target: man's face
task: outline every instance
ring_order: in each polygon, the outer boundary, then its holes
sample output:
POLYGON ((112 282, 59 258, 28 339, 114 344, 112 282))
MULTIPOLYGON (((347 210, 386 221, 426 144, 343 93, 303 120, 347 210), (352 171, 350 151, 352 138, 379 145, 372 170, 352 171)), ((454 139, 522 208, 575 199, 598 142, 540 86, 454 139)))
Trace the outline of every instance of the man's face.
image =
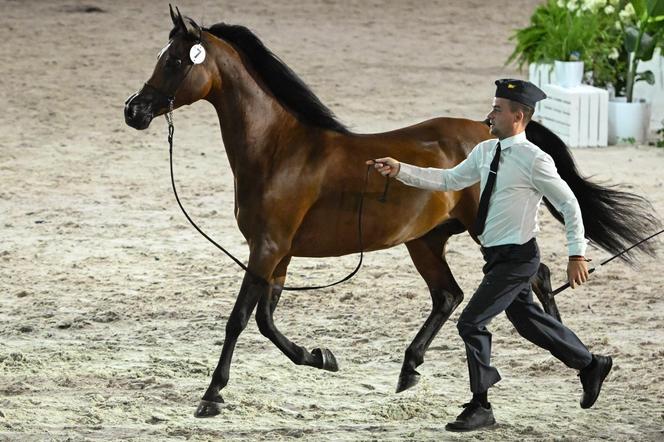
POLYGON ((490 133, 501 139, 514 135, 515 124, 518 120, 518 116, 511 109, 509 100, 504 98, 493 97, 492 110, 487 116, 490 124, 490 133))

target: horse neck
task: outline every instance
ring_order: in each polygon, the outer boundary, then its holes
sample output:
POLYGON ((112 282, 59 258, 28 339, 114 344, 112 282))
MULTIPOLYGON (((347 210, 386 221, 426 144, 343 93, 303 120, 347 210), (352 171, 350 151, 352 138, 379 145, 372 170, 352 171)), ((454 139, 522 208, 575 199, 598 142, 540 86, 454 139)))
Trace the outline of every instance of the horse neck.
POLYGON ((236 179, 245 172, 255 174, 261 170, 269 171, 276 152, 281 148, 280 140, 290 139, 291 132, 305 130, 304 126, 300 123, 275 99, 261 87, 250 73, 237 52, 227 44, 220 42, 215 45, 220 49, 216 57, 220 81, 214 85, 207 99, 216 109, 220 123, 222 137, 229 161, 236 179))

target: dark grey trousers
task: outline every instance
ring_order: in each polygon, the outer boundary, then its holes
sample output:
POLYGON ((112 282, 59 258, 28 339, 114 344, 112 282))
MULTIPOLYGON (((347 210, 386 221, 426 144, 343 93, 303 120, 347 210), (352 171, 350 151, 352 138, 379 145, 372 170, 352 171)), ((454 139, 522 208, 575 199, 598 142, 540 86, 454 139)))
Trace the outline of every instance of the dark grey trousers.
POLYGON ((485 276, 460 316, 457 325, 460 335, 465 343, 471 390, 474 393, 482 393, 501 379, 497 369, 490 365, 491 345, 491 334, 486 327, 495 316, 504 311, 521 336, 540 347, 546 349, 570 368, 581 369, 590 364, 592 357, 590 352, 574 333, 554 318, 543 311, 538 304, 534 303, 531 288, 531 279, 537 272, 540 260, 539 250, 535 238, 522 245, 510 245, 482 248, 485 261, 483 271, 485 276))

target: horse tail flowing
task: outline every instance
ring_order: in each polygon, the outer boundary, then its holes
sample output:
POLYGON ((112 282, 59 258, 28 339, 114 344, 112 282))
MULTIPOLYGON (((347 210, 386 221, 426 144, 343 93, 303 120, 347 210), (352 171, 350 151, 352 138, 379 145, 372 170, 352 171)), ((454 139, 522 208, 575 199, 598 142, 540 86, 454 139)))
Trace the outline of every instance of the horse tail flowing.
MULTIPOLYGON (((560 138, 540 123, 531 120, 526 129, 527 138, 552 157, 561 177, 569 186, 575 195, 581 208, 586 237, 593 243, 613 254, 617 254, 640 240, 644 236, 659 229, 661 225, 650 202, 641 196, 621 190, 615 185, 606 187, 589 181, 580 176, 570 150, 560 138)), ((652 243, 645 242, 620 257, 625 261, 633 263, 637 251, 654 257, 655 249, 652 243)), ((545 197, 544 202, 551 213, 559 222, 563 222, 563 217, 545 197)))

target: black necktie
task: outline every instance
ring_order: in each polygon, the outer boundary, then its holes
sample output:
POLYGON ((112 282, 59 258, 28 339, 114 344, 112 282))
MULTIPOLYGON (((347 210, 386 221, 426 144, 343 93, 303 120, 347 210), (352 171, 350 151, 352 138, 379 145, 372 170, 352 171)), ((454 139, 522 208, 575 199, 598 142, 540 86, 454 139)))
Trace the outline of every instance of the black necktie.
POLYGON ((477 216, 474 226, 475 233, 479 235, 483 233, 487 216, 490 198, 495 185, 500 157, 501 149, 500 143, 498 143, 496 147, 496 151, 490 166, 490 172, 485 186, 481 194, 477 216))

